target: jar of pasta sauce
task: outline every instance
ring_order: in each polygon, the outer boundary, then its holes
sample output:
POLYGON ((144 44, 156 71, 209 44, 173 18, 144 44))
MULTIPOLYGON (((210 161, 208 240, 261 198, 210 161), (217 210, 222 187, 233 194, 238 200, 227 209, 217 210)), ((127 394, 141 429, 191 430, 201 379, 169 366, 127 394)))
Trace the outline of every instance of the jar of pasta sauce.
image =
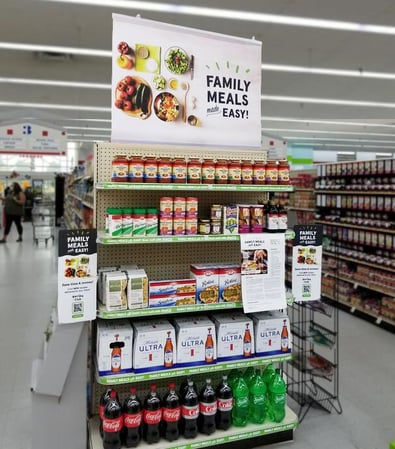
POLYGON ((143 183, 143 177, 144 167, 143 158, 138 156, 133 156, 133 157, 129 159, 128 170, 128 178, 129 182, 143 183))
POLYGON ((228 184, 229 166, 228 161, 224 159, 218 159, 215 164, 215 183, 218 184, 228 184))
POLYGON ((187 169, 187 181, 188 183, 197 184, 201 183, 202 175, 202 164, 199 158, 192 158, 188 160, 187 169))
POLYGON ((186 183, 187 179, 187 167, 186 160, 183 158, 176 158, 173 160, 172 169, 172 177, 173 183, 186 183))
POLYGON ((228 177, 230 185, 231 184, 240 184, 241 182, 241 162, 239 161, 234 160, 230 162, 229 167, 228 177))
POLYGON ((290 182, 290 169, 288 161, 284 160, 283 161, 279 161, 278 168, 278 184, 281 185, 288 185, 290 182))
POLYGON ((244 184, 252 184, 253 180, 253 165, 251 161, 247 160, 243 160, 241 163, 241 183, 244 184))
POLYGON ((118 155, 113 158, 112 163, 112 176, 111 178, 112 182, 128 182, 129 163, 128 158, 124 155, 118 155))
POLYGON ((211 184, 215 183, 215 163, 213 159, 205 159, 202 164, 202 183, 207 184, 211 184))
POLYGON ((265 184, 265 181, 266 167, 265 163, 261 161, 255 161, 255 162, 253 166, 253 184, 265 184))
POLYGON ((172 160, 169 158, 159 158, 158 163, 158 182, 161 183, 171 183, 172 181, 172 160))
POLYGON ((147 157, 144 161, 144 172, 143 174, 144 182, 149 183, 156 183, 158 180, 158 162, 156 158, 154 157, 147 157))
POLYGON ((276 161, 268 161, 266 165, 265 178, 265 183, 269 185, 274 185, 278 184, 278 166, 276 161))

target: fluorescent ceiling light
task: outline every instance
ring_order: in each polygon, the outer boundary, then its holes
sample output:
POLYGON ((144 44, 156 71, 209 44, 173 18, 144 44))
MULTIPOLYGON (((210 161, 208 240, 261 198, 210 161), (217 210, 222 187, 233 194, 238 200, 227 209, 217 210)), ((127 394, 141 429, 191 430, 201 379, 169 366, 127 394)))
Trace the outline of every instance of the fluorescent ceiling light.
POLYGON ((324 147, 327 149, 340 147, 341 148, 353 148, 374 149, 378 148, 381 149, 391 149, 392 147, 385 146, 381 145, 361 145, 353 144, 325 143, 318 143, 304 142, 302 143, 292 143, 293 148, 295 146, 300 147, 298 146, 309 147, 315 147, 317 146, 324 147))
POLYGON ((80 127, 64 126, 63 129, 68 130, 75 130, 94 131, 104 131, 111 132, 111 129, 109 128, 104 128, 86 127, 80 127))
POLYGON ((267 121, 282 122, 303 123, 307 125, 312 124, 338 125, 343 126, 351 126, 372 127, 376 127, 395 128, 395 124, 388 124, 374 123, 364 122, 344 121, 322 120, 311 119, 309 118, 304 119, 300 119, 285 117, 280 117, 262 116, 261 119, 262 122, 267 121))
POLYGON ((362 69, 358 70, 348 70, 327 68, 323 68, 300 66, 287 65, 273 64, 262 64, 261 66, 262 70, 271 71, 285 72, 298 73, 304 73, 318 75, 326 75, 335 76, 354 77, 365 78, 382 79, 395 80, 395 74, 393 73, 366 71, 362 69))
POLYGON ((85 133, 79 134, 71 134, 67 133, 68 137, 72 138, 76 137, 80 137, 89 138, 87 137, 96 138, 109 138, 110 136, 110 134, 106 135, 106 134, 97 135, 99 134, 83 134, 85 133))
POLYGON ((111 90, 111 84, 84 82, 62 81, 54 80, 38 79, 20 78, 4 77, 0 77, 0 83, 31 85, 49 86, 60 87, 82 88, 95 89, 100 89, 111 90))
POLYGON ((323 134, 346 135, 364 135, 368 136, 389 137, 395 137, 395 134, 383 133, 366 132, 360 131, 347 131, 325 130, 303 129, 281 128, 269 128, 265 127, 261 130, 264 132, 268 131, 273 132, 294 132, 310 134, 323 134))
POLYGON ((313 137, 309 137, 303 136, 305 137, 297 136, 284 136, 283 135, 284 139, 291 140, 310 140, 315 141, 313 140, 322 141, 328 141, 351 142, 372 143, 380 143, 395 144, 395 140, 380 140, 360 139, 338 138, 313 137))
POLYGON ((358 32, 395 35, 395 27, 389 26, 342 21, 300 17, 271 14, 238 10, 232 10, 216 8, 210 8, 198 6, 180 5, 147 1, 119 0, 43 0, 48 2, 57 3, 79 4, 84 5, 124 9, 131 9, 139 11, 147 11, 196 16, 225 19, 284 25, 327 29, 358 32))
POLYGON ((352 100, 333 99, 323 98, 299 97, 288 96, 272 95, 261 95, 261 99, 265 101, 300 103, 319 104, 348 106, 371 107, 395 108, 395 103, 379 102, 368 101, 352 100))
POLYGON ((8 50, 30 51, 35 52, 60 53, 99 57, 111 57, 113 53, 109 50, 103 50, 83 48, 71 47, 58 46, 46 45, 34 44, 22 43, 4 42, 0 42, 0 49, 8 50))
POLYGON ((110 141, 108 139, 104 140, 100 139, 91 139, 73 138, 69 140, 72 142, 86 142, 93 143, 98 142, 96 143, 102 142, 106 142, 110 141))
POLYGON ((0 101, 0 107, 21 108, 32 108, 45 109, 68 110, 84 111, 97 112, 105 112, 107 113, 111 111, 111 107, 84 106, 86 105, 74 105, 56 104, 36 103, 14 102, 0 101))

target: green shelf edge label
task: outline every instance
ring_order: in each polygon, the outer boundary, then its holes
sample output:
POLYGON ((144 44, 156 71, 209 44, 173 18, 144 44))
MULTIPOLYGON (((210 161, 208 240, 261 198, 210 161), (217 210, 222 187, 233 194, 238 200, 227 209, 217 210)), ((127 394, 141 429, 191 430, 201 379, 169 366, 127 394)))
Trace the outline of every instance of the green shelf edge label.
POLYGON ((292 360, 292 354, 285 355, 254 358, 250 360, 237 360, 224 363, 219 362, 219 363, 211 365, 205 365, 187 368, 177 368, 164 371, 153 372, 138 374, 134 374, 118 376, 96 376, 98 383, 102 385, 120 385, 135 382, 139 382, 151 380, 164 379, 172 377, 177 377, 200 374, 217 371, 223 371, 240 368, 245 368, 251 366, 257 366, 263 364, 283 362, 285 361, 292 360))

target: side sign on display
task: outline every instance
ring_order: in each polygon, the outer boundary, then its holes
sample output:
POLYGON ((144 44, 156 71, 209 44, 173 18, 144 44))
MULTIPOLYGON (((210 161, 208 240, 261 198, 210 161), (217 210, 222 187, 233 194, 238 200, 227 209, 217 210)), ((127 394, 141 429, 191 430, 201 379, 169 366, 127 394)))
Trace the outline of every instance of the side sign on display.
POLYGON ((292 270, 292 291, 295 301, 302 301, 319 300, 321 296, 321 282, 322 260, 322 240, 323 234, 322 225, 296 225, 294 228, 295 236, 293 243, 292 270))
POLYGON ((97 234, 96 230, 59 230, 58 278, 58 313, 59 323, 69 323, 92 320, 96 318, 96 292, 97 270, 97 246, 96 242, 97 234))

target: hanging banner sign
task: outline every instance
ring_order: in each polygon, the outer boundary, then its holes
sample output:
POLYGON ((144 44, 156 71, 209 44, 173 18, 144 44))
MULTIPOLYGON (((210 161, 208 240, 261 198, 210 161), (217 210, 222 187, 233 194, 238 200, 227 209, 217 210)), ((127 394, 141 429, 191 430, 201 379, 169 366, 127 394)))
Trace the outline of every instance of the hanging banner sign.
POLYGON ((174 143, 181 144, 261 148, 261 42, 250 39, 245 39, 142 19, 113 14, 112 71, 112 142, 174 143))
POLYGON ((54 155, 65 154, 67 146, 66 132, 60 129, 55 129, 48 126, 44 126, 37 124, 19 123, 0 125, 0 153, 10 153, 42 155, 54 155))
POLYGON ((285 237, 284 233, 273 234, 271 233, 264 233, 260 234, 240 234, 241 258, 241 282, 244 313, 248 313, 277 310, 287 308, 284 279, 285 277, 285 237))
POLYGON ((321 282, 322 260, 322 240, 323 234, 322 225, 294 225, 295 237, 293 241, 292 270, 292 291, 295 301, 308 301, 319 300, 321 297, 321 282))
POLYGON ((97 247, 96 240, 97 234, 96 230, 59 230, 59 237, 58 278, 58 313, 59 323, 72 323, 82 321, 88 321, 96 318, 96 292, 97 270, 97 247))

